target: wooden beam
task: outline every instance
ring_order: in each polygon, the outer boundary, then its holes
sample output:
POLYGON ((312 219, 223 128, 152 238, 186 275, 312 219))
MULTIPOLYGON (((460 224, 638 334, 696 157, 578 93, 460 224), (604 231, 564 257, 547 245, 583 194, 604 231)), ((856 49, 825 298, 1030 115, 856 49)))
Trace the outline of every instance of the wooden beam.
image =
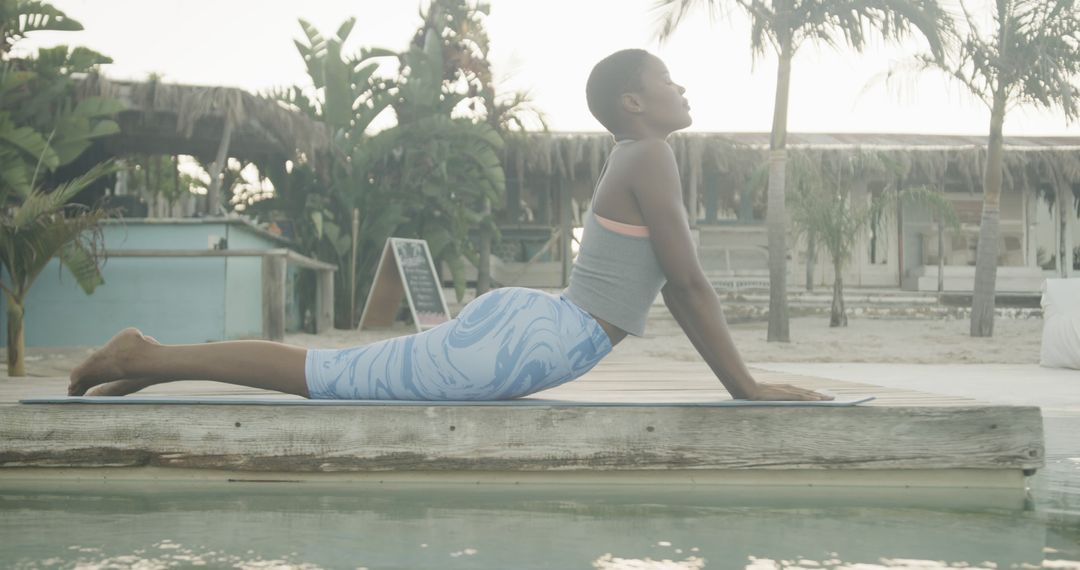
POLYGON ((152 250, 148 249, 114 250, 109 250, 103 255, 107 258, 123 258, 190 257, 194 258, 203 257, 284 257, 288 263, 309 269, 328 271, 336 271, 337 266, 309 258, 291 250, 276 248, 277 249, 253 250, 244 250, 240 249, 224 250, 197 249, 189 250, 152 250))
POLYGON ((720 408, 707 405, 571 403, 550 404, 513 400, 498 403, 432 405, 424 402, 398 402, 356 406, 292 406, 285 410, 249 405, 120 405, 50 404, 5 406, 0 418, 0 467, 92 467, 149 466, 295 472, 428 471, 711 470, 816 471, 933 470, 962 469, 1017 472, 1044 466, 1042 419, 1039 407, 1005 406, 799 408, 720 408))

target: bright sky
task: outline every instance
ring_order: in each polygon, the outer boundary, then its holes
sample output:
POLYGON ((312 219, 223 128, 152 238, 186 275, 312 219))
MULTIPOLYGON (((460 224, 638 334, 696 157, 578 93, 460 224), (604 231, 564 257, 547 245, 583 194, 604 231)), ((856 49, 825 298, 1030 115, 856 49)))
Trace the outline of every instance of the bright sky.
MULTIPOLYGON (((488 24, 495 72, 506 90, 528 89, 555 131, 601 131, 585 106, 584 83, 594 62, 616 50, 633 46, 648 49, 665 60, 675 81, 685 85, 693 110, 693 131, 769 131, 775 87, 776 59, 768 55, 751 65, 747 19, 739 13, 712 23, 703 12, 686 22, 663 47, 654 40, 653 0, 493 0, 488 24)), ((236 86, 257 92, 268 87, 307 83, 305 69, 292 40, 303 36, 296 19, 307 18, 329 36, 346 17, 357 16, 351 47, 368 46, 403 49, 419 25, 419 0, 167 0, 52 0, 53 4, 81 22, 87 30, 74 33, 40 33, 19 44, 22 48, 60 43, 89 46, 115 59, 105 70, 112 77, 144 79, 150 71, 163 74, 165 81, 236 86)), ((795 132, 893 132, 986 134, 989 122, 989 110, 953 83, 932 72, 866 87, 869 81, 924 47, 922 40, 908 39, 902 46, 886 45, 876 39, 863 55, 805 46, 794 59, 788 130, 795 132)), ((1080 122, 1067 125, 1063 113, 1016 108, 1005 122, 1005 135, 1080 135, 1080 122)))

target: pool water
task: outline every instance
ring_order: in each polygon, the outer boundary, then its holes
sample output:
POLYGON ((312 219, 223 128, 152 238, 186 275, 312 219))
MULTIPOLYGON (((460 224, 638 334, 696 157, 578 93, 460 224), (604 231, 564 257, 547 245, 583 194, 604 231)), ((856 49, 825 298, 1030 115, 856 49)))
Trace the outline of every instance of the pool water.
POLYGON ((886 568, 1048 568, 1080 570, 1080 414, 1046 415, 1047 467, 1029 479, 1029 492, 931 489, 839 489, 835 488, 638 485, 347 483, 284 482, 20 481, 0 478, 0 568, 155 569, 159 568, 496 569, 551 568, 641 569, 828 568, 863 570, 886 568))
POLYGON ((547 485, 474 485, 271 483, 140 482, 63 483, 46 490, 8 485, 0 496, 1 567, 6 568, 410 568, 908 568, 1080 568, 1080 527, 1042 518, 1037 512, 999 507, 947 509, 898 507, 905 501, 948 503, 947 493, 907 489, 906 495, 865 493, 854 500, 829 491, 809 492, 804 488, 683 487, 547 485))

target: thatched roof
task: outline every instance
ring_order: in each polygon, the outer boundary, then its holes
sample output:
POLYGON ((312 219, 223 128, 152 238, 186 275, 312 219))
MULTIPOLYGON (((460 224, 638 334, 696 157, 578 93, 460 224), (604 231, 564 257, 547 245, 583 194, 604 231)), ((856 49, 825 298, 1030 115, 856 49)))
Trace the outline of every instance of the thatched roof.
MULTIPOLYGON (((915 180, 943 180, 946 168, 974 189, 982 182, 987 136, 861 133, 788 133, 787 146, 792 165, 834 172, 843 169, 853 173, 872 176, 888 172, 915 180)), ((506 167, 523 175, 528 172, 559 176, 572 180, 582 177, 597 178, 604 159, 615 143, 608 133, 553 132, 515 135, 506 142, 506 167)), ((766 163, 770 133, 718 133, 677 133, 670 139, 685 179, 691 184, 702 184, 704 168, 745 179, 766 163)), ((1080 137, 1006 137, 1004 143, 1004 191, 1035 186, 1033 178, 1052 183, 1080 183, 1080 137)))
POLYGON ((235 158, 259 162, 268 160, 281 161, 302 155, 313 161, 328 151, 329 136, 324 126, 276 101, 230 87, 169 84, 156 81, 139 82, 110 80, 100 75, 91 75, 77 82, 76 98, 103 96, 119 100, 128 107, 118 117, 122 132, 103 141, 112 154, 187 154, 200 157, 208 162, 213 159, 222 138, 226 119, 232 122, 233 128, 228 155, 235 158))

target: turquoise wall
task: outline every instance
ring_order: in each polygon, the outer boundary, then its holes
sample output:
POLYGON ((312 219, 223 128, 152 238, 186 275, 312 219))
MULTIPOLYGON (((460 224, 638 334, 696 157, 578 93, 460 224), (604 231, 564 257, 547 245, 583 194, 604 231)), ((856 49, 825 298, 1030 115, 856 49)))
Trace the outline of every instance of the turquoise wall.
MULTIPOLYGON (((124 327, 135 326, 164 343, 198 343, 218 340, 262 337, 261 258, 113 258, 107 259, 102 268, 105 283, 88 296, 79 288, 70 274, 53 259, 34 283, 27 298, 25 324, 26 346, 98 346, 124 327)), ((287 243, 239 221, 186 220, 130 220, 103 224, 105 247, 109 250, 140 249, 207 249, 210 238, 226 237, 229 249, 270 249, 287 247, 287 243)), ((287 329, 294 330, 301 328, 294 286, 287 291, 287 329)), ((288 283, 294 283, 300 269, 290 266, 288 283)), ((6 342, 6 329, 0 326, 0 342, 6 342)))

